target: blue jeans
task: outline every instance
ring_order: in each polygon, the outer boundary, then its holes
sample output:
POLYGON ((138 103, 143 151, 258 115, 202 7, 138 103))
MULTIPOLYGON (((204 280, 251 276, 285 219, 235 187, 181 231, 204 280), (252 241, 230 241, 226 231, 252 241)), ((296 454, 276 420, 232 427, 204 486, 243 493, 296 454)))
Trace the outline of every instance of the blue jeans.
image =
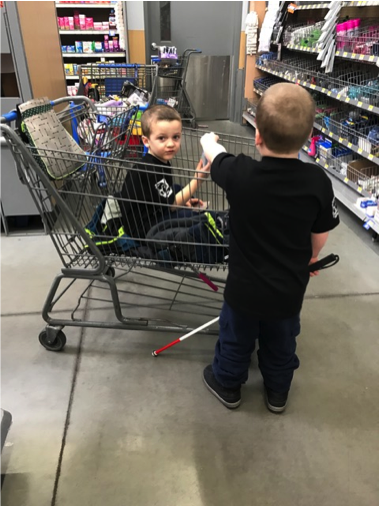
POLYGON ((220 324, 219 338, 216 345, 213 366, 213 370, 215 377, 220 384, 227 388, 236 388, 247 381, 249 367, 256 340, 259 340, 258 364, 266 386, 273 391, 280 393, 289 391, 294 372, 299 366, 299 360, 296 354, 296 338, 300 332, 300 314, 286 320, 259 320, 243 315, 237 314, 225 301, 220 316, 219 326, 220 324))

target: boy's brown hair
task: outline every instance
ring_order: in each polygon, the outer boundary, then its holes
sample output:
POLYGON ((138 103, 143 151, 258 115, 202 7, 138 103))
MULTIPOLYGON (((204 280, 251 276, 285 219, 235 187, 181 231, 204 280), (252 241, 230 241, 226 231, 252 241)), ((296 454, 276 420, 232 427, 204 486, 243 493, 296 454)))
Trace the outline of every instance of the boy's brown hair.
POLYGON ((142 133, 145 137, 149 138, 151 134, 151 126, 154 121, 177 121, 181 122, 181 116, 176 110, 169 106, 165 105, 154 105, 145 110, 141 118, 141 123, 142 133))
POLYGON ((258 104, 256 112, 256 124, 264 143, 269 150, 277 154, 289 154, 299 151, 309 137, 312 130, 315 116, 315 104, 310 94, 304 89, 297 85, 288 83, 279 83, 268 88, 263 95, 258 104))

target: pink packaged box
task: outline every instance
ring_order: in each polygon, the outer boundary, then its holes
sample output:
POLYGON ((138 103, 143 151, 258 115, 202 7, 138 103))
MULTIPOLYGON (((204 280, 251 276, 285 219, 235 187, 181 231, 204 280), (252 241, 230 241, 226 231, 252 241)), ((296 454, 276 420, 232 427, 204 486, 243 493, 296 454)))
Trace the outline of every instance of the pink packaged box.
POLYGON ((69 21, 68 17, 64 17, 64 29, 69 30, 69 21))
POLYGON ((94 25, 93 18, 88 18, 87 16, 86 21, 86 29, 89 30, 94 29, 94 25))
POLYGON ((69 30, 74 30, 74 18, 72 17, 70 17, 68 18, 69 22, 69 30))
POLYGON ((97 30, 102 30, 103 28, 103 26, 101 22, 94 22, 93 25, 94 25, 94 29, 97 30))
POLYGON ((102 29, 105 30, 109 30, 109 22, 102 22, 102 29))
POLYGON ((79 22, 80 30, 85 30, 86 28, 86 16, 81 14, 79 16, 79 22))

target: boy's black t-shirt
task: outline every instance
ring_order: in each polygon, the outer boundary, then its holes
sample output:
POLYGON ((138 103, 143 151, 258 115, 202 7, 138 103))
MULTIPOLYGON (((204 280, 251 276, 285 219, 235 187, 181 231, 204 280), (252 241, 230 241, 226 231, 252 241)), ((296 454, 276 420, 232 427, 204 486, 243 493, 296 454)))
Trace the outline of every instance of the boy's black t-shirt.
POLYGON ((261 319, 284 319, 295 315, 300 311, 304 295, 309 279, 308 265, 312 255, 311 233, 323 233, 335 228, 339 223, 339 219, 331 182, 323 170, 314 164, 304 163, 297 159, 263 157, 262 161, 257 161, 242 154, 236 157, 226 153, 221 153, 214 160, 211 167, 211 178, 225 190, 230 207, 230 231, 229 272, 224 295, 227 302, 234 310, 261 319))
POLYGON ((134 165, 133 169, 129 170, 125 179, 120 195, 123 200, 119 201, 122 217, 123 225, 126 233, 136 240, 145 238, 147 233, 156 223, 162 219, 164 213, 168 212, 175 200, 175 193, 173 187, 173 182, 170 163, 165 163, 148 153, 140 161, 144 163, 134 165))

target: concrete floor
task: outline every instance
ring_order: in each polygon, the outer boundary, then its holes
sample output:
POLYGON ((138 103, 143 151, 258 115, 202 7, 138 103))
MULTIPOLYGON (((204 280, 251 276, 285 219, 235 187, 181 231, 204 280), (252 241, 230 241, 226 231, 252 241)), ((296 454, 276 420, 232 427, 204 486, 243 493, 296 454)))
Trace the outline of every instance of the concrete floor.
MULTIPOLYGON (((150 351, 174 338, 173 334, 66 328, 67 346, 62 353, 46 352, 38 342, 38 335, 43 326, 40 309, 54 275, 59 271, 60 263, 50 240, 47 236, 2 238, 2 408, 12 412, 13 422, 2 457, 3 470, 6 474, 2 490, 2 506, 154 506, 377 506, 379 502, 379 439, 378 366, 379 248, 349 214, 341 210, 342 224, 332 233, 325 251, 340 253, 341 261, 336 267, 311 280, 302 316, 302 329, 298 349, 301 365, 295 376, 287 411, 281 415, 270 414, 264 406, 261 379, 254 354, 249 382, 243 389, 243 403, 237 411, 228 411, 203 387, 201 371, 212 360, 215 337, 195 336, 154 360, 150 351)), ((86 317, 106 321, 112 320, 111 311, 99 308, 91 301, 86 307, 86 317)), ((79 290, 76 286, 60 306, 63 314, 75 304, 79 290)), ((203 321, 198 315, 191 323, 203 321)))

